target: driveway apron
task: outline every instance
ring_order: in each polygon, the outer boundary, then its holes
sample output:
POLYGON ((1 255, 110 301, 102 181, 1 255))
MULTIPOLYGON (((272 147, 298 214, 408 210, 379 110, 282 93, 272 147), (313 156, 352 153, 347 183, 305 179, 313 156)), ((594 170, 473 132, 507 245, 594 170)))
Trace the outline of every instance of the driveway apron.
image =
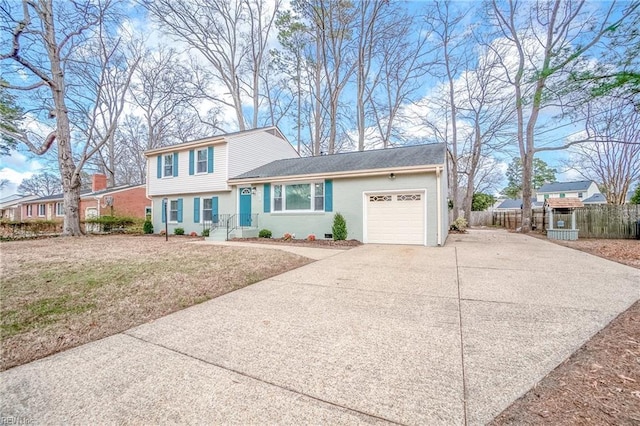
POLYGON ((0 373, 0 417, 43 423, 156 423, 161 422, 245 424, 483 424, 492 419, 640 296, 640 271, 530 237, 499 231, 479 231, 452 235, 443 248, 367 245, 352 249, 121 333, 0 373))

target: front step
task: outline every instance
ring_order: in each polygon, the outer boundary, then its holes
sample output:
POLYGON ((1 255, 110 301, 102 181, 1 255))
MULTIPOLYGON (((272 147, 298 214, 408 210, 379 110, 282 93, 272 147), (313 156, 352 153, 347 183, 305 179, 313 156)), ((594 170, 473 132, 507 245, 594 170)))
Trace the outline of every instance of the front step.
POLYGON ((226 229, 222 228, 217 228, 217 229, 210 231, 209 237, 205 237, 206 242, 207 241, 225 241, 227 237, 227 234, 226 229))

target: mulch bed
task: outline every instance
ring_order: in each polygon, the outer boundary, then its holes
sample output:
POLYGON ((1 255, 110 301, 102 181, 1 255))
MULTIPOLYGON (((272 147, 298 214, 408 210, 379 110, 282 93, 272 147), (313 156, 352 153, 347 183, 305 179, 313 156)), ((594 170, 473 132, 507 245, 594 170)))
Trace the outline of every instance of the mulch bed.
POLYGON ((285 240, 284 238, 235 238, 231 241, 238 241, 264 244, 287 245, 293 245, 301 247, 324 248, 329 248, 346 249, 358 246, 362 244, 359 240, 342 240, 338 241, 330 240, 325 240, 289 239, 285 240))

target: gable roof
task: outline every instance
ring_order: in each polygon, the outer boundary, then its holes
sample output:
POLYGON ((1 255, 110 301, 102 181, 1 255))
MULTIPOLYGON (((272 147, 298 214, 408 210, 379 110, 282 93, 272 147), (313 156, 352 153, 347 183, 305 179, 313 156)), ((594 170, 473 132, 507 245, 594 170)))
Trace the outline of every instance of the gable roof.
POLYGON ((445 144, 437 143, 364 151, 360 151, 317 156, 277 160, 230 179, 230 180, 255 179, 304 175, 335 174, 345 172, 369 171, 373 170, 388 169, 416 168, 422 166, 433 166, 444 165, 445 159, 445 144))
MULTIPOLYGON (((496 209, 522 209, 523 199, 505 199, 501 204, 496 207, 496 209)), ((542 202, 538 202, 536 198, 532 196, 531 201, 533 209, 537 207, 542 207, 543 203, 542 202)))
POLYGON ((573 208, 584 207, 582 201, 578 198, 572 197, 567 198, 549 198, 545 201, 545 205, 551 208, 573 208))
POLYGON ((198 146, 204 144, 222 143, 227 138, 258 132, 265 132, 282 139, 286 141, 286 138, 276 126, 271 126, 267 127, 264 127, 228 133, 198 139, 152 149, 145 151, 145 156, 155 155, 156 154, 166 152, 172 152, 178 149, 180 150, 194 146, 198 146))
POLYGON ((583 204, 605 204, 608 202, 607 201, 604 195, 600 193, 596 193, 590 197, 583 200, 582 199, 583 204))
POLYGON ((546 183, 536 191, 539 193, 563 192, 576 191, 586 191, 593 182, 594 181, 588 180, 582 180, 584 181, 561 182, 546 183))
MULTIPOLYGON (((84 198, 88 196, 100 196, 129 189, 140 187, 144 187, 146 184, 141 184, 139 185, 124 185, 105 189, 94 192, 90 190, 82 190, 80 193, 80 198, 84 198)), ((38 198, 30 200, 29 203, 37 203, 49 201, 54 201, 63 200, 63 193, 59 193, 48 196, 38 198)))

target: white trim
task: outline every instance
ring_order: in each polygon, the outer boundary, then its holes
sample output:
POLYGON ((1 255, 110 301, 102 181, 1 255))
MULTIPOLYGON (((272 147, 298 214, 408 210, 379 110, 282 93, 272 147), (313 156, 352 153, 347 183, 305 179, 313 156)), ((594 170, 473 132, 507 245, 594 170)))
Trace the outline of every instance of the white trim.
POLYGON ((394 167, 375 169, 320 173, 298 175, 286 176, 258 177, 237 179, 233 178, 228 184, 233 185, 286 182, 293 181, 311 181, 321 179, 328 179, 358 177, 364 177, 382 175, 387 175, 392 172, 396 175, 405 174, 414 174, 430 172, 434 172, 444 166, 440 165, 432 165, 410 166, 398 168, 394 167))
POLYGON ((422 188, 414 189, 408 188, 406 189, 383 190, 367 191, 363 191, 362 195, 363 207, 363 243, 368 243, 367 227, 368 217, 367 211, 368 201, 368 197, 372 195, 405 193, 410 192, 418 192, 423 194, 424 217, 423 230, 424 231, 422 245, 427 246, 427 234, 428 230, 427 213, 427 188, 422 188))

